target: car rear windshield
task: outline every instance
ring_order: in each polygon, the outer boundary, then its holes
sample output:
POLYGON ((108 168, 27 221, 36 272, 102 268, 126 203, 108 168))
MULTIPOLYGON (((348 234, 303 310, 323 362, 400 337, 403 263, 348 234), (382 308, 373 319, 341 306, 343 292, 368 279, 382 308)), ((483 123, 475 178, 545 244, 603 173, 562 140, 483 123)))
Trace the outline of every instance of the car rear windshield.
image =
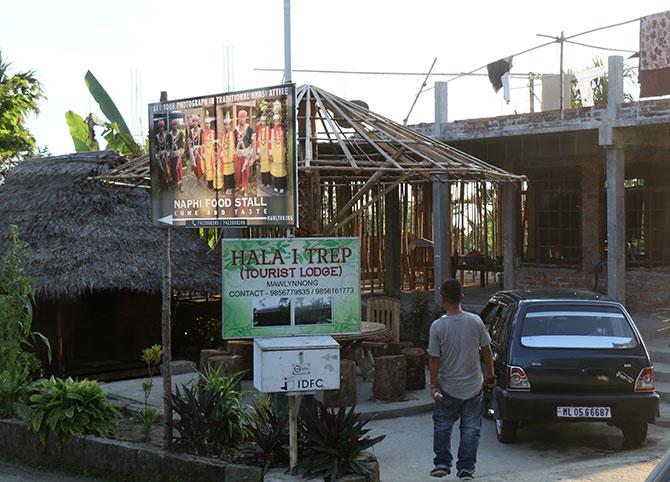
POLYGON ((537 305, 529 307, 526 313, 522 327, 521 341, 524 346, 535 348, 571 348, 620 349, 637 347, 637 340, 634 332, 624 313, 618 307, 604 306, 537 305))

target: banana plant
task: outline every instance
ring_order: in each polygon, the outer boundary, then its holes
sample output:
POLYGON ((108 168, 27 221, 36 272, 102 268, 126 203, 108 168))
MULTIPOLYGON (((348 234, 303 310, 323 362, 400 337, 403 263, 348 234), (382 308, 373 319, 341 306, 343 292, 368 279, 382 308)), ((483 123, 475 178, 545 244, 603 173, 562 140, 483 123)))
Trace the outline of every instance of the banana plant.
POLYGON ((87 71, 84 80, 90 93, 97 103, 106 118, 102 119, 90 114, 85 118, 72 111, 66 111, 66 119, 76 152, 89 151, 96 151, 100 149, 96 138, 95 127, 103 127, 102 136, 107 143, 107 148, 115 150, 131 157, 137 157, 144 153, 143 147, 135 141, 124 119, 112 99, 104 88, 91 72, 87 71))

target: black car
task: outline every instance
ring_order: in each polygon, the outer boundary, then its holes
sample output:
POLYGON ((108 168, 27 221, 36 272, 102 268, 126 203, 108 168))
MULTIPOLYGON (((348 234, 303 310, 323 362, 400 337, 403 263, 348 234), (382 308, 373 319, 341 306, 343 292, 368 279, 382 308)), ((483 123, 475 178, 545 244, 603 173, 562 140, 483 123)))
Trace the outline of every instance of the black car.
POLYGON ((497 384, 487 395, 488 411, 494 418, 498 440, 503 443, 514 443, 519 423, 536 420, 605 422, 621 429, 627 444, 632 447, 642 444, 646 438, 648 424, 654 422, 658 412, 659 397, 655 392, 655 374, 645 345, 632 319, 621 304, 594 293, 569 290, 501 291, 492 297, 482 313, 482 318, 490 331, 497 384))

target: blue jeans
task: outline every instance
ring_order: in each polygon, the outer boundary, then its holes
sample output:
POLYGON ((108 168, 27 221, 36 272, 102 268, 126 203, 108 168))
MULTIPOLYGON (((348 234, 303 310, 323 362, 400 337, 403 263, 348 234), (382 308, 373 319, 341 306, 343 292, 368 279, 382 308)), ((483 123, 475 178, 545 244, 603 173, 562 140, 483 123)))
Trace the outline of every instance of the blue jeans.
POLYGON ((435 454, 434 463, 436 467, 451 468, 453 458, 450 450, 451 446, 451 434, 454 423, 460 418, 460 441, 458 453, 458 461, 456 467, 458 472, 465 471, 474 475, 477 452, 483 415, 483 396, 481 392, 471 399, 463 400, 452 397, 442 391, 444 397, 442 402, 436 401, 433 409, 434 431, 434 450, 435 454))

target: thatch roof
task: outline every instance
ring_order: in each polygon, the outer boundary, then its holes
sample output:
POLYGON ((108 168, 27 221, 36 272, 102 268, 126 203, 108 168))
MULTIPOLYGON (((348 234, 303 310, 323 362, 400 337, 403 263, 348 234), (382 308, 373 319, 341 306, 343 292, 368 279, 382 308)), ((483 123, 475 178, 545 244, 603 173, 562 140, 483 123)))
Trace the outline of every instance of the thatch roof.
MULTIPOLYGON (((111 150, 26 160, 11 171, 4 185, 0 186, 0 254, 6 250, 6 234, 11 224, 18 225, 20 236, 32 246, 33 260, 28 271, 37 294, 48 298, 75 297, 94 290, 122 289, 150 293, 160 293, 164 230, 152 226, 149 190, 103 184, 88 178, 105 174, 128 160, 111 150)), ((174 229, 172 236, 172 285, 174 290, 207 293, 220 293, 220 273, 218 257, 192 230, 174 229)))

